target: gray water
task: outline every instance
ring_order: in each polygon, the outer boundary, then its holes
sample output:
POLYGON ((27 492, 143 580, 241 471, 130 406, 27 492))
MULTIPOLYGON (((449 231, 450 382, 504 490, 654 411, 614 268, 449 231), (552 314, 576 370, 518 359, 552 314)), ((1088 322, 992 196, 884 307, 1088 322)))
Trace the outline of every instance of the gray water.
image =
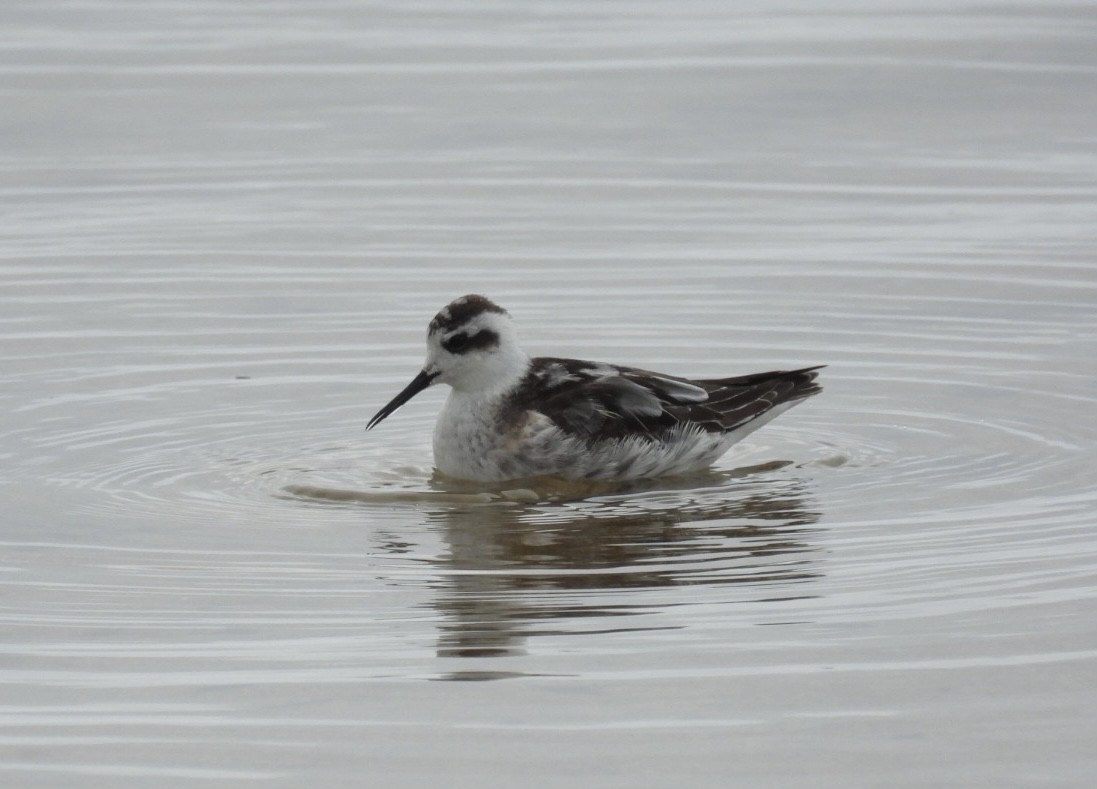
POLYGON ((1097 8, 1093 4, 912 2, 271 3, 41 2, 0 8, 0 731, 0 778, 5 786, 766 787, 1089 786, 1097 766, 1097 475, 1097 8), (452 297, 482 291, 511 310, 530 353, 601 359, 700 378, 823 363, 825 392, 762 429, 700 477, 607 491, 538 489, 510 497, 432 479, 429 435, 444 392, 428 391, 368 435, 365 421, 420 369, 426 321, 452 297))

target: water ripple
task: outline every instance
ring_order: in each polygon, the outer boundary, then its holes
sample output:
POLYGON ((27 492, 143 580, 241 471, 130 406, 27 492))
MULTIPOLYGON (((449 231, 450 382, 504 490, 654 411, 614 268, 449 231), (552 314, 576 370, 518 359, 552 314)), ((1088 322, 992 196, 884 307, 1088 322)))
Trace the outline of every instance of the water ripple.
MULTIPOLYGON (((842 346, 837 360, 815 352, 804 361, 829 360, 826 395, 769 427, 704 478, 610 490, 485 491, 444 485, 430 477, 428 437, 433 404, 410 408, 380 434, 359 433, 371 404, 382 402, 419 363, 419 313, 291 309, 292 328, 270 315, 210 310, 210 297, 260 276, 267 291, 329 286, 363 274, 331 261, 303 276, 289 264, 235 264, 204 278, 157 264, 103 278, 78 302, 93 315, 154 291, 160 303, 129 309, 125 325, 53 329, 50 316, 88 279, 80 267, 59 266, 9 277, 8 299, 29 311, 6 324, 6 336, 18 350, 4 378, 16 394, 50 382, 35 395, 20 394, 10 408, 5 444, 16 448, 4 474, 13 483, 42 475, 89 515, 157 518, 168 513, 178 523, 236 522, 242 517, 292 524, 319 510, 329 517, 414 521, 421 510, 444 549, 408 549, 399 538, 379 537, 374 549, 391 559, 381 575, 398 584, 449 585, 457 617, 463 601, 522 590, 556 594, 545 605, 576 615, 561 596, 567 591, 716 583, 801 584, 828 573, 820 553, 831 539, 856 542, 856 513, 868 511, 900 532, 894 547, 870 551, 877 568, 922 555, 948 568, 939 551, 958 536, 935 525, 967 523, 965 534, 974 536, 1008 504, 1008 524, 998 528, 1010 551, 1023 550, 1030 528, 1046 539, 1058 514, 1067 523, 1093 502, 1085 459, 1092 436, 1088 425, 1064 423, 1062 412, 1096 405, 1083 376, 1056 371, 1020 376, 1013 371, 1046 355, 1034 345, 1065 341, 1063 312, 1043 309, 1022 328, 994 316, 996 299, 981 293, 947 303, 907 293, 912 315, 865 311, 872 335, 831 334, 842 346), (855 525, 828 537, 826 523, 839 512, 855 525), (369 379, 370 357, 396 351, 369 379), (879 348, 904 348, 895 359, 866 356, 879 348), (394 343, 361 341, 396 327, 394 343), (828 489, 825 502, 812 490, 821 483, 828 489)), ((788 336, 791 350, 809 323, 772 325, 747 303, 735 344, 761 355, 782 352, 774 336, 788 336)), ((1056 304, 1058 289, 1085 285, 1082 269, 1062 281, 1022 270, 995 281, 1007 293, 1044 284, 1045 297, 1029 304, 1056 304)), ((977 276, 977 269, 954 272, 936 265, 903 272, 908 280, 955 287, 977 276)), ((988 589, 970 585, 966 594, 981 600, 1029 581, 1007 575, 988 589)), ((197 595, 207 582, 228 591, 227 581, 190 575, 180 582, 197 595)), ((856 268, 814 279, 820 287, 841 288, 856 268)), ((708 329, 704 316, 676 327, 681 336, 708 329)), ((253 571, 234 562, 227 571, 246 579, 253 571)), ((880 574, 881 585, 906 576, 880 574)), ((641 349, 621 344, 618 355, 641 349)))

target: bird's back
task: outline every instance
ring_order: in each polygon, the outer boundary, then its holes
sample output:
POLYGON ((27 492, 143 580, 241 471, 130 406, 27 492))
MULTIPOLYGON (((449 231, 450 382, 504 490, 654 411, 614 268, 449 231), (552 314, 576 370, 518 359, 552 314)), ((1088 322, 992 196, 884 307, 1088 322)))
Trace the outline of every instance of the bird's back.
POLYGON ((517 411, 532 410, 544 415, 565 433, 592 443, 638 437, 658 441, 670 431, 689 427, 705 433, 725 434, 734 431, 781 406, 787 407, 822 391, 816 380, 818 367, 715 379, 693 380, 640 369, 571 359, 541 357, 532 360, 528 374, 510 398, 510 407, 517 411))

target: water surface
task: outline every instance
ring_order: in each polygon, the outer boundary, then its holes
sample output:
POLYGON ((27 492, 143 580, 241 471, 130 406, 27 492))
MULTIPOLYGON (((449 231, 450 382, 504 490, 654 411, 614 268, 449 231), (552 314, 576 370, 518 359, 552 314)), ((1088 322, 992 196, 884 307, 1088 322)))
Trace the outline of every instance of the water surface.
POLYGON ((1093 775, 1097 484, 1097 362, 1097 144, 1091 119, 1097 31, 1088 5, 843 2, 812 10, 785 3, 282 4, 265 8, 221 0, 196 5, 44 2, 0 12, 4 112, 0 158, 0 487, 5 512, 0 527, 0 771, 11 786, 221 785, 446 786, 1086 786, 1093 775), (432 478, 429 434, 444 393, 426 392, 367 436, 365 421, 420 369, 426 321, 452 297, 482 291, 512 311, 530 353, 590 357, 702 378, 825 363, 823 394, 780 417, 699 477, 620 489, 487 493, 432 478))

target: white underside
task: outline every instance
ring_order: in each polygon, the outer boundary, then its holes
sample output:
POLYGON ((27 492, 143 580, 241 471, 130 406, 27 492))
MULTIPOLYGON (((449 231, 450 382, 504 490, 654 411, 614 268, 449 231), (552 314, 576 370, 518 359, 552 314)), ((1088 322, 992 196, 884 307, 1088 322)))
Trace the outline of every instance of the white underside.
POLYGON ((553 475, 571 479, 624 480, 683 474, 707 468, 733 445, 798 402, 782 403, 759 417, 727 433, 712 433, 687 425, 671 430, 661 442, 642 437, 609 440, 593 445, 564 433, 546 417, 536 412, 527 412, 518 423, 505 424, 500 411, 501 398, 452 390, 433 432, 435 464, 440 472, 451 477, 480 481, 501 481, 544 475, 553 475))

